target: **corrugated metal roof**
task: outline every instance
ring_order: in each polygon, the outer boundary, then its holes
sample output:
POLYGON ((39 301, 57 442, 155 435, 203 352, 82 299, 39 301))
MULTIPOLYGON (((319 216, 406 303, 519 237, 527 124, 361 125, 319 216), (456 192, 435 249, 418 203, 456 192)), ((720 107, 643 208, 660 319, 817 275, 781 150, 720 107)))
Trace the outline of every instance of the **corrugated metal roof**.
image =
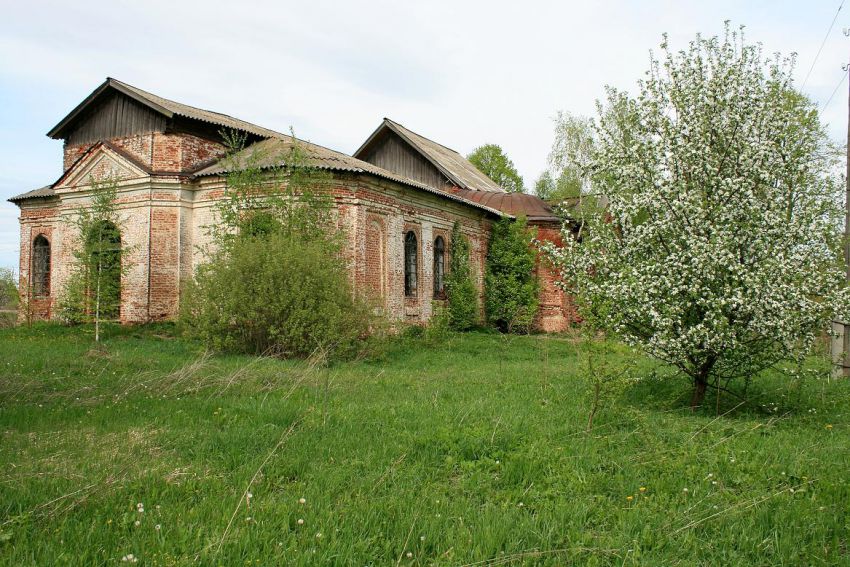
POLYGON ((48 198, 55 195, 55 191, 53 190, 51 184, 10 198, 7 201, 14 203, 27 199, 40 198, 48 198))
POLYGON ((360 155, 373 140, 386 128, 394 132, 407 142, 460 188, 475 191, 505 192, 505 190, 479 170, 470 162, 456 151, 418 134, 388 118, 384 118, 382 123, 354 154, 356 156, 360 155))
POLYGON ((68 126, 105 92, 113 89, 170 118, 176 115, 250 133, 262 137, 274 137, 282 134, 221 113, 201 109, 173 101, 148 92, 113 78, 108 78, 46 135, 56 139, 63 137, 68 126))
POLYGON ((469 199, 462 195, 448 193, 411 179, 399 175, 369 163, 336 151, 312 143, 294 139, 290 136, 279 134, 278 137, 259 141, 244 149, 232 158, 232 164, 226 164, 221 161, 195 172, 194 177, 202 177, 223 174, 246 164, 252 158, 254 167, 267 168, 286 165, 285 160, 296 143, 304 154, 304 165, 326 170, 369 174, 409 186, 484 210, 498 216, 506 216, 503 212, 482 203, 469 199))

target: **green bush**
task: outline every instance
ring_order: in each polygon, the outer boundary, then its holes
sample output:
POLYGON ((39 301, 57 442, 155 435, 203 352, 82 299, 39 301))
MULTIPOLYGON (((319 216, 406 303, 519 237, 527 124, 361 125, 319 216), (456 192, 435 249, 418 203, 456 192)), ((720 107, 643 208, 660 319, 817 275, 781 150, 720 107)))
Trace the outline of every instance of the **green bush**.
POLYGON ((539 299, 537 282, 534 272, 536 253, 532 245, 532 236, 524 219, 513 220, 505 218, 494 223, 488 253, 485 280, 485 305, 488 321, 502 332, 529 332, 537 311, 539 299))
POLYGON ((327 188, 330 179, 327 174, 310 165, 309 157, 294 137, 291 147, 280 149, 278 156, 244 146, 244 140, 234 135, 226 135, 231 151, 223 161, 228 169, 226 198, 217 204, 217 222, 208 227, 213 245, 205 250, 207 262, 200 266, 191 285, 187 286, 181 299, 181 325, 192 335, 217 350, 284 357, 304 357, 316 354, 324 358, 341 358, 373 348, 372 341, 359 341, 381 329, 366 302, 354 296, 341 252, 345 237, 336 227, 332 215, 333 201, 327 188), (280 165, 267 167, 266 162, 280 165))
POLYGON ((18 290, 15 282, 14 273, 11 269, 5 268, 0 268, 0 328, 10 327, 14 325, 17 319, 17 310, 19 301, 18 290))
POLYGON ((478 293, 471 274, 469 255, 469 243, 467 239, 461 232, 459 223, 455 222, 452 232, 449 259, 449 272, 446 277, 447 311, 447 324, 452 330, 461 331, 469 330, 477 325, 479 321, 478 302, 478 293))
POLYGON ((187 288, 181 307, 181 320, 185 328, 212 348, 226 351, 287 357, 303 357, 319 352, 330 357, 343 357, 356 352, 358 340, 369 332, 369 309, 353 296, 345 265, 326 240, 309 240, 276 232, 261 237, 249 236, 240 239, 199 268, 193 285, 187 288))

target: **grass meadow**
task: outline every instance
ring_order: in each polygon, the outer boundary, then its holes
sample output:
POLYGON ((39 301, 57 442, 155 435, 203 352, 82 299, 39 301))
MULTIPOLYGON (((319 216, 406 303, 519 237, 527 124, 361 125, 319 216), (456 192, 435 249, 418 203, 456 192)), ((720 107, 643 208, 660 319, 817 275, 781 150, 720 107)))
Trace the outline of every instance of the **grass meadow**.
POLYGON ((586 432, 592 392, 578 362, 585 343, 562 337, 505 337, 481 332, 427 339, 397 338, 371 359, 323 367, 306 362, 207 354, 198 344, 176 337, 171 326, 109 328, 103 348, 94 349, 90 329, 40 325, 0 331, 0 563, 7 565, 647 565, 850 565, 850 383, 811 375, 798 381, 771 375, 748 386, 749 403, 710 394, 710 407, 691 413, 687 382, 624 348, 615 347, 605 355, 641 379, 611 391, 586 432))

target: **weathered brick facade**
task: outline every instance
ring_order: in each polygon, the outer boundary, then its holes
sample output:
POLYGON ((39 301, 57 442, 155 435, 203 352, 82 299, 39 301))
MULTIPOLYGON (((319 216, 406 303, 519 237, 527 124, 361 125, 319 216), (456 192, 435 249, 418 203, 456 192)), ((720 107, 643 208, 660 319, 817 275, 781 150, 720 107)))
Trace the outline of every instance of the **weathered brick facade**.
MULTIPOLYGON (((78 209, 89 204, 93 180, 116 179, 119 226, 123 246, 120 319, 125 323, 140 323, 174 318, 178 312, 181 286, 190 280, 212 243, 208 229, 216 222, 215 203, 224 197, 225 179, 211 165, 226 152, 215 124, 244 130, 254 140, 283 141, 286 137, 225 116, 179 105, 110 79, 87 99, 93 109, 83 112, 77 109, 49 133, 52 137, 64 139, 64 173, 54 185, 13 199, 21 208, 20 289, 26 314, 39 318, 53 318, 69 278, 80 237, 72 220, 78 209), (49 284, 44 293, 32 297, 33 243, 40 235, 49 243, 49 284), (117 117, 133 115, 132 124, 149 124, 149 131, 131 131, 117 117), (124 109, 109 120, 103 118, 117 105, 124 109), (149 96, 151 109, 143 105, 149 96)), ((409 175, 404 170, 392 172, 318 146, 309 145, 330 174, 329 189, 335 201, 338 225, 347 237, 346 258, 354 291, 367 297, 392 320, 415 324, 426 323, 432 315, 434 302, 444 300, 434 289, 434 241, 441 236, 445 245, 444 267, 448 270, 451 230, 456 221, 469 241, 472 272, 483 308, 485 259, 491 226, 501 213, 468 198, 453 195, 481 175, 476 169, 460 180, 422 160, 409 175), (416 293, 405 296, 405 236, 409 231, 416 235, 416 293), (418 179, 441 179, 439 189, 418 179)), ((536 268, 541 284, 541 307, 536 325, 544 331, 561 331, 576 317, 571 302, 554 286, 555 274, 544 262, 536 268)), ((550 222, 537 222, 538 238, 557 242, 561 235, 557 225, 550 222)), ((375 141, 369 146, 371 154, 392 164, 392 157, 375 141)))

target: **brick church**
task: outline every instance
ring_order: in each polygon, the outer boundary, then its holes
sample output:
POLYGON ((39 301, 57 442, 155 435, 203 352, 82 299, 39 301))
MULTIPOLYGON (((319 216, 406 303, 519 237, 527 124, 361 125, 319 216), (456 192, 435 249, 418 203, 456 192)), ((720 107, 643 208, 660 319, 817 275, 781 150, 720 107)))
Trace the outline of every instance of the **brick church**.
MULTIPOLYGON (((289 136, 222 114, 176 103, 109 77, 47 134, 64 142, 63 173, 54 183, 9 199, 20 208, 20 287, 32 316, 48 320, 55 315, 57 301, 70 274, 74 247, 80 238, 69 219, 89 198, 92 180, 117 179, 121 240, 128 250, 122 259, 120 320, 126 324, 171 319, 177 314, 182 282, 189 280, 203 257, 199 249, 210 241, 206 227, 214 222, 215 204, 225 191, 225 172, 219 160, 226 151, 220 132, 231 129, 246 137, 246 152, 261 148, 281 156, 295 141, 289 136)), ((483 278, 490 227, 498 218, 525 216, 541 240, 558 240, 561 223, 550 207, 536 196, 506 192, 456 152, 386 118, 352 156, 301 140, 297 142, 309 163, 329 173, 339 226, 347 233, 346 255, 355 291, 371 295, 393 320, 420 323, 430 320, 433 302, 441 300, 452 226, 457 220, 470 241, 472 270, 483 298, 483 278)), ((554 276, 542 262, 537 267, 541 293, 537 327, 545 331, 563 331, 574 316, 570 301, 554 285, 554 276)))

